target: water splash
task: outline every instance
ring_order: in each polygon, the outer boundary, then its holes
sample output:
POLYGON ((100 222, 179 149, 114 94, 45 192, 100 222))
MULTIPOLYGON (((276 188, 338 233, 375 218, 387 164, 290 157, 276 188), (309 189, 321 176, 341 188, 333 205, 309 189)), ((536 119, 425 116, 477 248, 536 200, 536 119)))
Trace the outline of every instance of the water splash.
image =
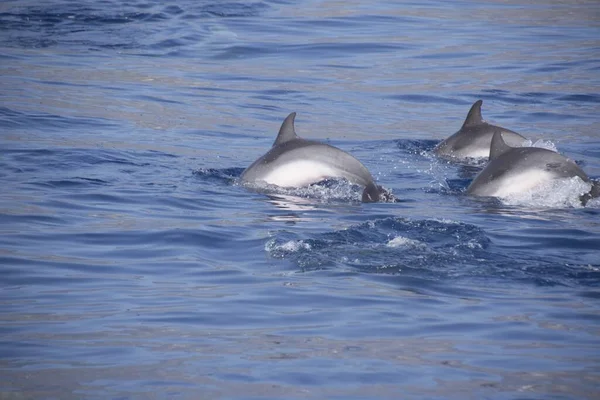
MULTIPOLYGON (((306 187, 296 188, 288 188, 262 183, 239 183, 252 190, 269 195, 285 196, 289 196, 314 200, 320 203, 330 203, 334 202, 343 203, 361 203, 363 188, 362 186, 352 184, 344 179, 328 179, 306 187)), ((389 188, 383 188, 381 202, 396 202, 398 201, 389 188)))
MULTIPOLYGON (((580 208, 584 207, 580 198, 583 195, 587 193, 591 190, 591 184, 583 181, 578 177, 561 179, 554 179, 549 182, 542 183, 531 189, 524 192, 511 194, 505 197, 500 198, 504 204, 514 206, 514 205, 537 208, 580 208)), ((587 207, 595 205, 595 203, 589 202, 587 207)))
POLYGON ((411 247, 424 249, 428 247, 426 244, 418 240, 411 239, 403 236, 397 236, 387 242, 385 246, 394 248, 403 247, 411 247))
POLYGON ((543 139, 538 139, 537 141, 533 142, 532 140, 528 139, 523 142, 522 148, 523 147, 534 147, 541 148, 549 150, 556 152, 558 152, 558 150, 556 146, 552 141, 543 139))

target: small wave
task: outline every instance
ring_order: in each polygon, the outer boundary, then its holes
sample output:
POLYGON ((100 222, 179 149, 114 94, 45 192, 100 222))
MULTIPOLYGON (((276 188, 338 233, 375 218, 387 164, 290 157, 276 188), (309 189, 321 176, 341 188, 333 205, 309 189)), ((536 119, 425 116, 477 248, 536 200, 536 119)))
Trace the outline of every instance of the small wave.
POLYGON ((343 229, 306 237, 299 237, 295 232, 285 231, 276 232, 266 243, 264 249, 273 258, 284 259, 293 263, 303 272, 327 269, 338 269, 377 275, 395 275, 400 279, 392 281, 401 283, 414 278, 431 282, 446 282, 450 280, 465 280, 479 284, 497 281, 499 277, 509 281, 527 282, 545 286, 581 284, 595 286, 598 282, 598 264, 588 262, 565 264, 560 249, 580 246, 587 252, 597 245, 586 236, 577 236, 572 230, 554 234, 561 239, 551 237, 547 232, 531 239, 531 233, 521 239, 522 248, 515 252, 514 245, 514 233, 510 231, 492 234, 493 241, 483 229, 473 225, 446 219, 413 220, 405 218, 384 218, 369 221, 343 229), (540 257, 531 252, 529 246, 541 239, 548 245, 558 239, 556 255, 540 257), (511 242, 509 253, 503 244, 509 237, 511 242))
POLYGON ((386 218, 366 222, 336 231, 318 235, 312 238, 291 238, 288 232, 279 232, 265 244, 265 250, 273 257, 293 260, 304 271, 331 267, 352 268, 362 272, 381 273, 412 273, 434 277, 450 274, 469 274, 477 263, 478 252, 485 251, 489 244, 489 240, 480 228, 459 222, 435 220, 414 220, 399 218, 386 218))
POLYGON ((406 152, 410 154, 414 154, 430 158, 431 156, 431 152, 439 142, 435 140, 414 140, 400 139, 396 141, 396 146, 401 150, 406 152))
POLYGON ((202 168, 194 171, 193 172, 194 175, 204 180, 222 183, 227 184, 231 184, 235 183, 237 178, 240 176, 244 169, 242 168, 230 168, 222 169, 206 168, 202 168))
POLYGON ((30 182, 34 185, 47 187, 52 188, 71 189, 82 188, 86 189, 92 186, 106 186, 110 184, 108 181, 100 179, 81 177, 74 177, 70 178, 52 180, 36 182, 30 182))
POLYGON ((46 113, 27 113, 18 111, 5 107, 0 107, 0 127, 7 129, 14 128, 22 128, 25 126, 29 128, 36 127, 42 128, 45 130, 59 130, 59 131, 80 129, 104 129, 116 126, 112 121, 103 118, 93 117, 95 118, 66 116, 46 113))
POLYGON ((193 51, 186 52, 182 49, 192 48, 212 39, 214 35, 207 27, 219 18, 246 17, 259 15, 271 7, 263 2, 246 3, 236 2, 203 2, 164 6, 159 3, 153 4, 145 4, 114 2, 110 1, 96 4, 88 2, 80 3, 75 2, 59 4, 9 4, 0 15, 0 30, 6 33, 0 41, 4 46, 23 48, 43 48, 65 46, 77 48, 85 52, 91 50, 112 50, 148 56, 165 55, 190 55, 193 51))
POLYGON ((583 102, 596 103, 600 103, 600 97, 596 94, 570 94, 572 95, 568 95, 560 97, 559 100, 569 102, 575 102, 579 103, 583 102))
POLYGON ((310 251, 312 248, 310 244, 302 240, 292 240, 280 242, 276 239, 271 239, 265 243, 265 251, 270 254, 271 257, 278 258, 284 258, 288 255, 304 250, 310 251))

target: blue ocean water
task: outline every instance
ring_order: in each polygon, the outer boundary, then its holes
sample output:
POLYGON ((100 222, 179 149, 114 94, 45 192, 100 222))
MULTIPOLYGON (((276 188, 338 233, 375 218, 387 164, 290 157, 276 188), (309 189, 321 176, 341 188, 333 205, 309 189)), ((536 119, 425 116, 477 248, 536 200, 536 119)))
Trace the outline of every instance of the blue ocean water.
POLYGON ((0 397, 10 399, 400 399, 597 399, 600 376, 600 201, 581 206, 569 181, 527 197, 508 200, 470 198, 463 193, 481 164, 454 164, 435 158, 430 151, 438 142, 459 129, 471 104, 481 97, 486 120, 548 143, 579 163, 591 177, 600 178, 600 44, 600 4, 594 0, 535 4, 510 0, 444 2, 299 0, 243 1, 91 1, 22 0, 0 2, 0 319, 0 397), (330 182, 304 189, 258 192, 237 183, 242 170, 270 147, 284 117, 295 110, 298 135, 328 142, 357 156, 396 200, 361 205, 359 189, 342 182, 330 182))

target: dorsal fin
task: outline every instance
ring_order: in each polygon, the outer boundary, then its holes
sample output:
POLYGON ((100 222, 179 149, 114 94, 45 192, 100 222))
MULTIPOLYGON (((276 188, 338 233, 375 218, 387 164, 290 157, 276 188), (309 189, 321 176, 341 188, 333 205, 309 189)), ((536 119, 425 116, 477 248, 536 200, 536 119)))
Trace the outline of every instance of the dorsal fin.
POLYGON ((481 124, 483 121, 481 113, 482 100, 477 100, 472 106, 463 124, 464 127, 474 125, 481 124))
POLYGON ((279 145, 284 143, 298 138, 298 137, 295 131, 294 125, 294 121, 296 116, 296 112, 292 112, 292 113, 288 115, 281 125, 278 135, 273 145, 274 146, 279 145))
POLYGON ((489 158, 490 160, 494 159, 498 157, 513 147, 508 146, 504 140, 502 136, 501 130, 495 130, 494 134, 491 141, 490 152, 489 158))

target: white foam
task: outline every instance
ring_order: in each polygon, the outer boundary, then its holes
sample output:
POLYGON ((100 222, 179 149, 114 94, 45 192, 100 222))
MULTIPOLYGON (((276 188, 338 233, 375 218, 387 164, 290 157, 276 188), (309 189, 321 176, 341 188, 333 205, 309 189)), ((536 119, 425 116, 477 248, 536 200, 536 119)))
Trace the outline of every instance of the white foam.
POLYGON ((463 222, 448 219, 444 218, 434 218, 431 220, 438 222, 448 225, 461 225, 462 223, 463 222))
POLYGON ((271 239, 265 243, 265 251, 275 256, 281 256, 280 252, 290 253, 294 253, 303 250, 312 250, 310 244, 305 242, 302 240, 291 240, 284 243, 277 243, 275 239, 271 239))
POLYGON ((422 248, 426 247, 426 244, 420 241, 408 238, 402 236, 398 236, 394 238, 387 242, 386 246, 389 247, 395 248, 400 247, 413 247, 422 248))
MULTIPOLYGON (((534 207, 553 208, 576 207, 583 207, 579 197, 591 190, 591 184, 585 182, 578 177, 571 177, 573 178, 555 179, 541 183, 528 190, 509 194, 500 198, 504 204, 534 207)), ((594 206, 591 201, 587 206, 594 206)))
POLYGON ((589 200, 585 207, 592 208, 600 208, 600 197, 599 197, 589 200))
POLYGON ((533 147, 542 148, 556 152, 558 152, 558 150, 555 144, 549 140, 539 139, 535 142, 531 140, 527 139, 523 143, 522 147, 533 147))

